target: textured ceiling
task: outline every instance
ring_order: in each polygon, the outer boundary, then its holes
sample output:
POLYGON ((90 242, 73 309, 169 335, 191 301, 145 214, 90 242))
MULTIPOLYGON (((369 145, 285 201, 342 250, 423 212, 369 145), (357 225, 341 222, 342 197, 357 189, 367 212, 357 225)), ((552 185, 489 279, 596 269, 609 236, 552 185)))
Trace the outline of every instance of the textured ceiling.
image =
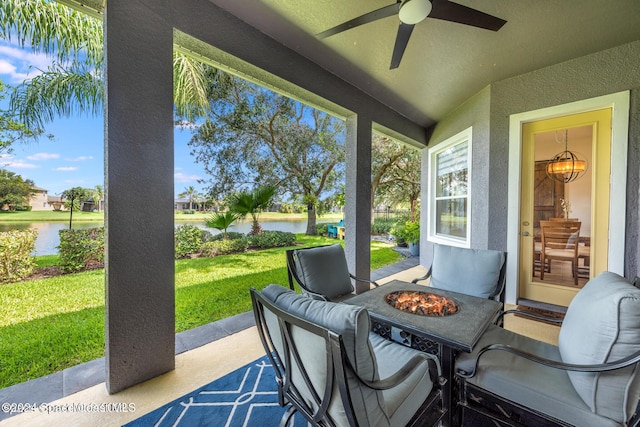
POLYGON ((477 92, 491 83, 551 65, 640 39, 640 0, 546 0, 526 1, 508 0, 457 0, 462 4, 509 21, 500 31, 494 32, 430 18, 416 25, 399 69, 388 70, 399 20, 394 16, 364 25, 322 40, 315 39, 315 34, 358 16, 392 3, 388 0, 264 0, 258 1, 210 0, 234 15, 373 96, 414 121, 426 127, 431 125, 477 92))

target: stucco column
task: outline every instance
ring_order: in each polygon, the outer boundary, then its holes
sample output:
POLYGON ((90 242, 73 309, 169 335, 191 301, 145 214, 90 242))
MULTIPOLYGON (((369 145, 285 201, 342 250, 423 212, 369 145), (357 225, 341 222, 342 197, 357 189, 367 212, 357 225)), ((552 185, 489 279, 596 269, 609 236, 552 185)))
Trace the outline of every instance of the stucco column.
MULTIPOLYGON (((347 133, 346 144, 346 171, 345 200, 345 249, 349 270, 358 277, 370 279, 370 246, 371 224, 371 152, 372 120, 361 116, 350 116, 346 122, 347 133)), ((369 289, 369 284, 356 281, 356 293, 360 293, 369 289)))
POLYGON ((173 160, 172 27, 161 18, 165 2, 133 0, 109 0, 105 17, 105 41, 106 63, 105 109, 106 257, 106 381, 108 392, 113 393, 174 369, 175 333, 173 213, 173 160))

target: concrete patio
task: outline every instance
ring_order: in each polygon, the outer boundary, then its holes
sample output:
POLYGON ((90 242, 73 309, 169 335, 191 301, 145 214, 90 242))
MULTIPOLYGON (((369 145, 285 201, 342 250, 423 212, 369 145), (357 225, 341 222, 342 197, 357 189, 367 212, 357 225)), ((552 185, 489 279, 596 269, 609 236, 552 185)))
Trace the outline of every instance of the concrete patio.
MULTIPOLYGON (((176 370, 109 396, 104 381, 104 359, 99 359, 67 370, 64 376, 60 372, 60 378, 44 378, 5 389, 0 392, 2 402, 26 403, 33 402, 50 402, 45 406, 51 413, 37 411, 13 416, 0 421, 0 426, 48 426, 53 425, 80 426, 88 425, 111 426, 120 426, 147 413, 256 359, 264 354, 253 320, 253 314, 249 312, 176 335, 176 370), (111 404, 117 408, 127 408, 121 412, 62 412, 68 405, 96 405, 111 404), (61 392, 64 397, 53 400, 42 397, 53 392, 61 392), (6 400, 9 394, 13 400, 6 400)), ((426 269, 416 264, 417 258, 407 258, 399 263, 377 271, 371 276, 381 284, 396 280, 409 281, 424 274, 426 269)), ((556 343, 559 328, 511 316, 506 321, 507 328, 543 341, 556 343)))

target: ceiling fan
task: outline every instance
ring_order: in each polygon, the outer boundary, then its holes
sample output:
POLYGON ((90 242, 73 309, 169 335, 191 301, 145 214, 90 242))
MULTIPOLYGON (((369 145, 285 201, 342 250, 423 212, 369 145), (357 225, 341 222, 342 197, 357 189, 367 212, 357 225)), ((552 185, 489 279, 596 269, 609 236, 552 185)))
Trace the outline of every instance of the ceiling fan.
POLYGON ((467 25, 494 31, 498 31, 507 21, 466 6, 447 0, 399 0, 395 3, 378 9, 360 16, 317 34, 317 37, 322 39, 342 32, 358 26, 376 21, 397 14, 399 17, 400 23, 394 47, 390 68, 395 70, 399 65, 415 25, 428 17, 467 25))

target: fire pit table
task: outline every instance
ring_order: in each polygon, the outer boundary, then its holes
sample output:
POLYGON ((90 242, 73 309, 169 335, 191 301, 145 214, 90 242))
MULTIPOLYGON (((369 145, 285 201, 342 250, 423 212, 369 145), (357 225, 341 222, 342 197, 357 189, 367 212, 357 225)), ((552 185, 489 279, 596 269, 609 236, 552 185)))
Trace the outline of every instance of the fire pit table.
POLYGON ((365 307, 370 313, 373 331, 384 337, 419 350, 438 355, 441 360, 443 375, 448 381, 442 386, 443 407, 447 412, 443 421, 443 425, 452 425, 454 408, 453 390, 455 357, 458 351, 470 352, 481 336, 502 309, 502 303, 495 301, 400 281, 394 281, 348 299, 345 303, 365 307), (419 301, 416 308, 412 308, 411 300, 419 301), (440 306, 445 306, 440 310, 436 308, 440 306))

